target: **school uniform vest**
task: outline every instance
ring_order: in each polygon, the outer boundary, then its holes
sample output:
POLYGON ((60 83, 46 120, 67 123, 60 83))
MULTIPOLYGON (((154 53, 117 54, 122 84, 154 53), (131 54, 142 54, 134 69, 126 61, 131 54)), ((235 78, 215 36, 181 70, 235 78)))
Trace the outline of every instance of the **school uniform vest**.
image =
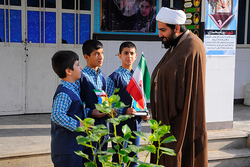
MULTIPOLYGON (((84 135, 83 133, 79 133, 75 131, 73 132, 51 121, 51 138, 52 136, 51 143, 51 155, 70 154, 74 153, 73 151, 83 150, 85 146, 79 145, 77 144, 76 137, 79 135, 84 135)), ((71 90, 67 88, 60 84, 57 89, 56 91, 53 99, 55 99, 56 95, 61 92, 65 93, 69 96, 72 101, 72 102, 68 111, 67 110, 67 115, 77 120, 77 118, 73 115, 77 115, 79 118, 84 119, 83 108, 82 102, 76 94, 71 90)))
MULTIPOLYGON (((80 94, 82 101, 85 101, 86 107, 91 109, 88 114, 88 117, 91 117, 92 111, 92 110, 96 108, 95 105, 96 104, 98 104, 98 98, 94 91, 95 87, 94 86, 87 78, 84 74, 82 74, 80 80, 81 91, 80 94)), ((103 124, 104 125, 108 127, 110 127, 109 126, 106 121, 109 117, 107 116, 103 116, 105 117, 98 118, 94 118, 95 120, 95 125, 103 124)), ((103 87, 102 85, 102 90, 106 91, 106 81, 105 76, 103 73, 102 81, 103 87)))
MULTIPOLYGON (((115 88, 119 88, 119 90, 118 94, 120 97, 120 102, 121 100, 124 104, 129 106, 130 107, 131 107, 132 101, 131 95, 128 93, 126 89, 127 85, 126 81, 125 81, 119 73, 114 72, 108 77, 114 82, 115 86, 115 88)), ((119 126, 120 127, 121 127, 126 124, 128 124, 131 129, 131 131, 141 131, 141 126, 142 120, 140 116, 136 116, 124 121, 123 120, 119 126)), ((123 110, 123 115, 126 115, 126 111, 128 107, 125 107, 123 110)))

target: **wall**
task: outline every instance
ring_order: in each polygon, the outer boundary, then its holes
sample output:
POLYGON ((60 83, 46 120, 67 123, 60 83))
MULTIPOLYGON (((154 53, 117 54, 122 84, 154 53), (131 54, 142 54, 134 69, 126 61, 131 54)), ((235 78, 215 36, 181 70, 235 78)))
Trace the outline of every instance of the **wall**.
MULTIPOLYGON (((166 49, 161 47, 161 42, 149 42, 131 41, 136 45, 137 49, 137 58, 133 65, 134 70, 137 66, 141 56, 141 53, 144 52, 144 54, 150 74, 152 73, 154 68, 160 60, 166 51, 166 49)), ((121 66, 121 61, 118 56, 120 44, 125 41, 115 41, 101 40, 104 46, 104 62, 102 67, 101 68, 104 73, 108 76, 120 66, 121 66)))
POLYGON ((249 83, 250 83, 250 49, 248 48, 238 48, 237 50, 236 48, 236 53, 235 70, 235 83, 234 90, 235 94, 234 95, 234 99, 244 99, 245 85, 249 83))
POLYGON ((208 124, 208 129, 224 129, 224 128, 228 129, 232 128, 233 124, 233 112, 234 82, 235 60, 235 56, 207 56, 206 63, 207 67, 206 68, 206 116, 208 124))
MULTIPOLYGON (((228 129, 232 128, 233 114, 233 106, 234 86, 235 56, 207 56, 206 63, 206 109, 207 129, 228 129)), ((137 52, 138 56, 136 61, 133 66, 134 70, 137 66, 138 62, 142 51, 144 54, 150 74, 151 75, 154 68, 160 60, 167 50, 164 48, 162 48, 161 42, 147 42, 133 41, 137 47, 137 52)), ((104 45, 104 57, 105 55, 104 63, 102 67, 102 71, 106 74, 109 75, 121 65, 121 61, 118 56, 118 51, 120 44, 124 41, 107 41, 103 40, 101 41, 104 45)))

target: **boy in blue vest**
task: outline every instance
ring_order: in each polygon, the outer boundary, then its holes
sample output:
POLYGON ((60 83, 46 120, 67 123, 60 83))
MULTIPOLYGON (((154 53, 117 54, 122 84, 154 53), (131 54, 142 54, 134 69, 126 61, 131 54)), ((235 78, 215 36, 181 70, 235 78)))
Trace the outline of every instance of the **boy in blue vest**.
MULTIPOLYGON (((132 99, 130 95, 127 91, 126 88, 133 74, 132 66, 137 57, 136 50, 136 46, 131 42, 124 42, 120 45, 119 52, 119 57, 122 61, 122 66, 121 66, 108 77, 107 82, 107 92, 108 96, 111 96, 116 88, 119 88, 118 96, 119 94, 121 101, 126 105, 131 107, 132 99)), ((125 121, 122 121, 117 127, 117 133, 119 136, 123 136, 122 130, 122 126, 126 124, 130 127, 131 131, 141 131, 141 127, 142 119, 146 121, 150 118, 149 114, 148 116, 138 116, 132 117, 132 118, 125 121)), ((129 107, 125 107, 125 108, 117 110, 117 115, 132 115, 136 114, 136 112, 134 108, 129 107)), ((131 142, 132 140, 133 145, 139 146, 140 140, 139 136, 135 136, 135 134, 132 135, 136 137, 136 139, 130 139, 131 142)), ((114 153, 112 162, 118 162, 118 155, 114 153)), ((131 162, 130 167, 137 167, 138 165, 137 163, 131 162)), ((128 156, 133 157, 136 153, 133 152, 128 156)), ((113 126, 110 125, 111 133, 113 132, 113 126)), ((114 143, 112 143, 112 144, 114 148, 114 143)))
MULTIPOLYGON (((87 62, 87 66, 82 70, 80 81, 81 90, 80 94, 82 101, 85 101, 86 107, 88 111, 87 116, 95 119, 95 125, 103 124, 104 125, 108 128, 109 128, 109 124, 107 124, 107 120, 109 117, 109 115, 101 112, 96 109, 94 105, 98 103, 98 98, 94 90, 105 91, 106 91, 106 76, 101 70, 99 67, 101 67, 103 62, 104 57, 103 54, 103 46, 101 42, 97 40, 89 40, 85 41, 82 47, 83 56, 87 62)), ((101 145, 103 145, 101 149, 102 151, 106 151, 107 149, 107 143, 105 142, 109 137, 109 135, 105 135, 101 140, 101 145)), ((91 148, 86 148, 84 152, 85 153, 89 155, 89 159, 94 160, 94 157, 93 157, 91 148)), ((99 151, 99 145, 95 142, 93 144, 99 151)), ((98 157, 97 159, 97 167, 102 166, 102 164, 98 161, 98 157)))
POLYGON ((78 144, 76 138, 78 135, 82 134, 75 131, 77 127, 84 125, 74 116, 76 115, 82 119, 84 119, 84 114, 82 102, 80 98, 79 90, 79 86, 76 84, 76 80, 80 79, 82 67, 79 63, 79 59, 78 55, 74 51, 59 51, 54 54, 52 58, 52 66, 55 73, 61 78, 61 82, 58 86, 53 99, 53 103, 51 117, 51 157, 55 167, 83 167, 83 158, 75 154, 73 151, 84 150, 84 146, 78 144))

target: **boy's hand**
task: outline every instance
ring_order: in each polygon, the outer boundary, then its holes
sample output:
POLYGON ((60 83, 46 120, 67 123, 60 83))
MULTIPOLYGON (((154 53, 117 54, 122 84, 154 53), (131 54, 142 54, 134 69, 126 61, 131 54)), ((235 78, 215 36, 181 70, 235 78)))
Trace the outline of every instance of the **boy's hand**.
POLYGON ((117 110, 116 108, 113 112, 114 117, 117 116, 117 110))
POLYGON ((141 116, 141 118, 145 121, 147 121, 150 117, 149 113, 148 112, 148 110, 145 111, 148 113, 148 115, 146 116, 141 116))
POLYGON ((100 118, 106 116, 104 115, 108 115, 106 113, 102 113, 100 112, 96 109, 95 109, 92 111, 92 115, 91 116, 95 118, 100 118))
POLYGON ((136 114, 136 110, 133 108, 128 108, 126 112, 126 115, 135 115, 136 114))
MULTIPOLYGON (((113 113, 113 117, 115 117, 117 114, 117 109, 114 109, 113 113)), ((112 118, 111 113, 109 113, 108 116, 109 117, 111 118, 111 116, 112 118)))

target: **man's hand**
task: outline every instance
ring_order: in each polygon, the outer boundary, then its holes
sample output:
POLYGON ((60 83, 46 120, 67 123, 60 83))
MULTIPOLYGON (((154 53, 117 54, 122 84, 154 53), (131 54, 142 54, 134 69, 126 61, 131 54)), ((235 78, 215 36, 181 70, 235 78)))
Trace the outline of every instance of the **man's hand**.
POLYGON ((147 121, 150 117, 149 113, 148 112, 148 110, 145 111, 148 113, 148 115, 146 116, 141 116, 141 118, 145 121, 147 121))
POLYGON ((126 112, 126 115, 135 115, 136 114, 136 110, 133 108, 128 108, 126 112))
POLYGON ((91 116, 95 118, 100 118, 106 116, 104 115, 108 115, 106 113, 102 113, 100 112, 96 109, 95 109, 92 111, 92 115, 91 116))

